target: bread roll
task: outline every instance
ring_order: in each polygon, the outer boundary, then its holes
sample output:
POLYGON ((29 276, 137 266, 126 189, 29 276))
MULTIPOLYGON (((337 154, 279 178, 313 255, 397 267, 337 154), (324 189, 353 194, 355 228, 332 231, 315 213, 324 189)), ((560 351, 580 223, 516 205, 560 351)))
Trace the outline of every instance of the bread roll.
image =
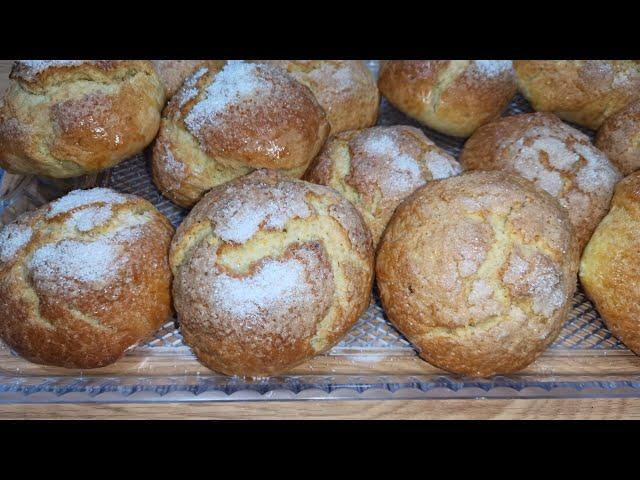
POLYGON ((90 190, 77 190, 33 212, 25 214, 0 229, 0 337, 13 349, 31 362, 73 368, 96 368, 115 362, 128 349, 149 335, 171 316, 170 273, 167 256, 173 230, 168 220, 147 201, 132 195, 121 194, 109 189, 95 188, 90 190))
POLYGON ((310 90, 277 67, 230 60, 220 73, 202 68, 187 80, 165 108, 159 135, 154 145, 152 156, 152 171, 154 182, 162 193, 178 205, 189 207, 196 203, 207 190, 259 168, 278 170, 291 177, 301 177, 326 140, 330 129, 325 113, 310 90))
POLYGON ((640 98, 640 61, 631 60, 514 60, 518 89, 529 101, 535 110, 554 113, 563 119, 593 129, 598 129, 605 119, 634 100, 640 98))
POLYGON ((108 168, 142 151, 153 139, 158 131, 164 95, 163 87, 150 61, 23 60, 15 63, 10 74, 10 84, 0 105, 0 166, 11 173, 39 175, 58 178, 74 177, 108 168))
POLYGON ((405 114, 438 131, 453 136, 466 137, 472 134, 475 129, 499 116, 508 105, 516 91, 511 60, 413 60, 411 61, 388 61, 381 66, 378 86, 381 92, 390 103, 405 114))
POLYGON ((380 99, 376 82, 366 65, 361 60, 277 60, 266 62, 285 69, 291 76, 311 89, 319 103, 326 111, 332 134, 348 130, 353 130, 373 126, 377 121, 380 99))
POLYGON ((607 211, 615 184, 621 178, 620 174, 603 153, 594 147, 587 136, 559 120, 555 115, 547 113, 528 113, 501 118, 478 129, 466 143, 460 157, 460 161, 465 169, 476 170, 503 170, 521 175, 552 195, 567 209, 575 230, 580 250, 586 245, 593 231, 607 211))
POLYGON ((218 70, 222 68, 225 62, 224 60, 154 60, 153 64, 161 80, 165 90, 166 97, 169 99, 178 91, 185 79, 194 73, 199 69, 203 67, 211 68, 213 70, 218 70))
POLYGON ((640 169, 640 99, 625 107, 605 120, 598 132, 595 144, 599 149, 603 151, 622 173, 623 175, 627 175, 639 169, 640 169))
POLYGON ((580 270, 580 280, 588 297, 593 301, 609 330, 632 351, 640 355, 640 172, 635 172, 626 178, 617 185, 612 202, 611 210, 596 229, 582 256, 580 270))
POLYGON ((418 129, 410 126, 379 126, 362 130, 343 132, 331 138, 307 172, 305 177, 308 181, 332 187, 351 201, 363 217, 371 231, 374 243, 377 244, 392 214, 401 201, 418 188, 431 180, 444 178, 458 174, 463 170, 455 159, 439 148, 418 129))
POLYGON ((576 284, 579 256, 566 212, 552 197, 522 178, 502 172, 467 172, 459 176, 431 182, 417 191, 398 207, 380 243, 376 263, 376 277, 385 311, 392 322, 414 344, 422 358, 436 366, 455 373, 482 377, 514 372, 534 361, 557 337, 568 314, 576 284))
POLYGON ((331 347, 350 329, 369 304, 373 272, 373 252, 370 234, 358 212, 347 200, 329 188, 286 178, 279 173, 261 170, 213 189, 196 205, 178 229, 171 246, 170 263, 175 276, 173 292, 182 334, 201 362, 211 369, 230 375, 264 376, 278 374, 331 347))

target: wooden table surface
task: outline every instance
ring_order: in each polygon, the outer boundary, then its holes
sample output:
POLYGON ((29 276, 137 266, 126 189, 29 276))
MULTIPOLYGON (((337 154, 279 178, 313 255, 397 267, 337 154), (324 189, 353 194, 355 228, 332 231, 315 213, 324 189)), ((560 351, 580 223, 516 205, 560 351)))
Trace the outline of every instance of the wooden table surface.
MULTIPOLYGON (((250 402, 231 402, 219 403, 209 402, 149 404, 142 403, 132 404, 121 403, 115 404, 0 404, 0 419, 167 419, 371 419, 640 419, 640 399, 585 399, 555 400, 535 399, 499 400, 476 399, 472 400, 394 400, 380 401, 358 400, 350 401, 250 402)), ((6 88, 12 60, 0 60, 0 92, 6 88)))

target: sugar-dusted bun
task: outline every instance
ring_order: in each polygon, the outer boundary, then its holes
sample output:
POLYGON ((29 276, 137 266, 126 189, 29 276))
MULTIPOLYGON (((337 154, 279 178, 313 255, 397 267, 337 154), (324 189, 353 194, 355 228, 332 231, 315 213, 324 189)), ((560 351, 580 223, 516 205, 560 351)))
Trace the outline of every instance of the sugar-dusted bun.
POLYGON ((552 197, 520 177, 502 172, 467 172, 455 177, 431 182, 417 191, 398 207, 380 243, 376 263, 376 277, 385 311, 390 319, 418 350, 421 357, 434 365, 449 371, 465 375, 484 376, 514 372, 534 361, 557 337, 568 314, 576 284, 579 256, 566 212, 552 197))
POLYGON ((297 80, 311 89, 319 103, 326 111, 332 134, 348 130, 360 129, 374 125, 377 121, 380 99, 375 79, 364 63, 359 60, 276 60, 266 62, 285 69, 297 80))
POLYGON ((462 137, 470 136, 475 129, 499 116, 509 103, 516 91, 511 60, 413 60, 411 61, 386 61, 381 66, 378 86, 381 92, 390 103, 407 115, 436 130, 446 134, 462 137))
POLYGON ((0 337, 13 349, 28 360, 38 363, 73 368, 95 368, 115 362, 129 348, 152 333, 171 316, 171 275, 168 263, 168 251, 173 231, 169 221, 144 199, 102 188, 77 190, 33 212, 25 214, 0 229, 0 337))
POLYGON ((624 179, 617 185, 612 201, 611 210, 596 229, 582 256, 580 270, 580 280, 588 297, 592 300, 610 331, 636 354, 640 355, 640 172, 635 172, 624 179))
POLYGON ((627 175, 639 169, 640 169, 640 99, 625 107, 605 120, 598 132, 595 144, 601 150, 605 153, 612 162, 616 165, 623 175, 627 175))
POLYGON ((152 141, 158 131, 164 96, 163 87, 150 61, 23 60, 15 63, 10 74, 11 81, 0 105, 0 167, 13 173, 34 174, 58 178, 74 177, 108 168, 141 151, 152 141))
POLYGON ((191 75, 201 68, 206 67, 213 70, 220 69, 224 66, 225 60, 153 60, 154 66, 163 84, 167 99, 171 98, 179 89, 187 77, 191 75))
POLYGON ((370 234, 358 212, 348 201, 330 188, 287 178, 278 173, 261 170, 212 189, 193 209, 178 229, 171 246, 170 262, 175 278, 173 286, 174 299, 182 334, 201 362, 211 369, 227 374, 257 376, 277 374, 333 346, 353 325, 369 304, 373 273, 373 252, 370 234))
POLYGON ((325 113, 310 90, 278 67, 230 60, 220 72, 202 68, 186 80, 181 89, 170 101, 164 111, 159 135, 154 145, 152 157, 152 171, 154 182, 165 196, 181 206, 190 207, 209 189, 260 168, 279 170, 291 177, 301 177, 326 140, 330 129, 325 113))
POLYGON ((465 169, 476 170, 504 170, 521 175, 552 195, 565 207, 574 226, 579 248, 584 248, 594 230, 607 211, 615 185, 621 178, 620 174, 604 154, 594 147, 587 136, 559 120, 555 115, 547 113, 528 113, 501 118, 478 129, 466 143, 460 157, 460 161, 465 169))
POLYGON ((640 98, 640 61, 627 60, 521 60, 514 62, 518 89, 529 101, 535 110, 555 113, 562 119, 596 130, 606 118, 636 99, 640 98))
POLYGON ((307 172, 305 177, 308 181, 332 187, 351 201, 360 212, 371 231, 374 243, 376 245, 396 207, 411 193, 431 180, 444 178, 458 174, 463 170, 456 160, 438 147, 418 129, 410 126, 379 126, 362 130, 343 132, 331 138, 307 172))

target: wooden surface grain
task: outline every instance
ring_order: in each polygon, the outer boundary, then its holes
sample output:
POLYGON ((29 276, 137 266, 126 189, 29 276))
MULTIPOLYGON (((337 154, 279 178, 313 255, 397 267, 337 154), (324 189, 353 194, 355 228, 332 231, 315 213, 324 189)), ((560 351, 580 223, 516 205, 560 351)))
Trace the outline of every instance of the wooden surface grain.
MULTIPOLYGON (((0 419, 242 419, 640 419, 640 399, 585 399, 562 400, 537 399, 495 400, 480 399, 466 400, 392 400, 380 401, 358 400, 347 401, 251 402, 221 402, 165 403, 158 404, 138 403, 99 404, 95 403, 71 404, 0 404, 0 419)), ((640 358, 626 357, 601 358, 603 368, 613 375, 640 371, 640 358)), ((542 357, 529 369, 534 373, 550 371, 562 366, 573 374, 580 373, 581 364, 572 364, 570 358, 542 357)), ((414 373, 429 373, 431 367, 415 358, 402 359, 403 371, 414 373)), ((317 370, 335 371, 340 360, 329 357, 320 357, 313 362, 317 370)), ((0 93, 6 88, 12 60, 0 60, 0 93)), ((131 358, 131 369, 138 369, 135 358, 131 358)), ((377 364, 373 370, 387 367, 382 364, 377 364)), ((3 362, 3 368, 13 367, 3 362)), ((348 364, 341 369, 348 371, 348 364)))

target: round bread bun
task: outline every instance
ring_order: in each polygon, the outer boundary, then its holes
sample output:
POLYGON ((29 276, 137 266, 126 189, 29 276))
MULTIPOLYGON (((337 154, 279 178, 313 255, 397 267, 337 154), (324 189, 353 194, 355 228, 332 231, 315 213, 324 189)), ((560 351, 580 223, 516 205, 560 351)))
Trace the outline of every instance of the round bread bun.
POLYGON ((266 62, 285 69, 291 76, 311 89, 319 103, 325 110, 333 134, 348 130, 361 129, 375 125, 378 115, 380 97, 375 79, 365 64, 359 60, 277 60, 266 62))
POLYGON ((508 105, 516 91, 511 60, 413 60, 411 61, 388 61, 381 64, 378 86, 385 98, 400 111, 422 123, 442 133, 460 137, 468 137, 480 126, 498 117, 508 105))
POLYGON ((598 132, 595 143, 598 148, 603 151, 622 173, 623 175, 627 175, 639 169, 640 169, 640 99, 625 107, 605 120, 598 132))
POLYGON ((231 375, 262 376, 278 374, 332 347, 350 329, 369 304, 373 272, 373 250, 369 231, 355 208, 345 199, 330 188, 284 177, 278 172, 261 170, 212 189, 192 210, 177 230, 170 252, 170 264, 175 277, 173 288, 175 305, 183 337, 202 363, 213 370, 231 375))
POLYGON ((455 373, 482 377, 513 372, 523 368, 536 359, 557 337, 568 314, 576 284, 579 256, 566 211, 549 195, 518 176, 502 172, 465 172, 459 176, 431 182, 417 191, 398 207, 381 241, 376 259, 376 277, 385 311, 392 322, 416 347, 421 357, 433 365, 455 373))
POLYGON ((640 356, 640 176, 640 172, 635 172, 620 182, 616 187, 610 211, 597 228, 583 253, 580 269, 580 280, 588 297, 592 300, 607 326, 615 336, 634 352, 640 356))
POLYGON ((574 226, 579 248, 583 249, 594 230, 607 211, 615 185, 621 178, 620 174, 604 154, 594 147, 586 135, 564 123, 553 114, 545 113, 527 113, 501 118, 478 129, 466 143, 459 159, 465 170, 502 170, 518 174, 529 180, 558 199, 559 203, 568 210, 569 216, 574 226))
POLYGON ((331 138, 307 172, 305 178, 314 183, 330 186, 351 201, 363 217, 372 234, 374 244, 377 244, 388 222, 396 208, 408 195, 431 180, 446 178, 460 173, 463 169, 456 160, 438 147, 416 127, 400 126, 379 126, 357 131, 343 132, 331 138))
POLYGON ((170 222, 144 199, 102 188, 88 190, 75 190, 63 197, 32 212, 24 214, 0 231, 0 337, 21 356, 35 363, 73 368, 95 368, 113 363, 130 348, 147 337, 171 316, 171 274, 168 263, 168 251, 173 232, 170 222))
POLYGON ((330 129, 325 113, 310 90, 277 67, 239 61, 229 61, 220 72, 202 68, 188 78, 164 110, 160 131, 152 152, 152 173, 155 184, 163 194, 179 206, 191 207, 211 188, 260 168, 279 170, 290 177, 300 178, 325 142, 330 129))
POLYGON ((161 111, 164 100, 164 92, 159 78, 150 61, 23 60, 15 62, 10 75, 11 80, 0 106, 0 166, 11 173, 32 174, 56 178, 76 177, 110 167, 142 151, 154 138, 159 128, 161 111))
POLYGON ((153 60, 154 66, 161 80, 164 87, 167 99, 171 98, 179 89, 187 77, 191 75, 201 68, 206 67, 215 70, 221 69, 225 65, 225 60, 153 60))
POLYGON ((640 61, 628 60, 520 60, 514 62, 518 89, 529 101, 534 109, 538 111, 553 112, 563 119, 591 129, 598 129, 605 119, 634 100, 640 98, 640 61))

